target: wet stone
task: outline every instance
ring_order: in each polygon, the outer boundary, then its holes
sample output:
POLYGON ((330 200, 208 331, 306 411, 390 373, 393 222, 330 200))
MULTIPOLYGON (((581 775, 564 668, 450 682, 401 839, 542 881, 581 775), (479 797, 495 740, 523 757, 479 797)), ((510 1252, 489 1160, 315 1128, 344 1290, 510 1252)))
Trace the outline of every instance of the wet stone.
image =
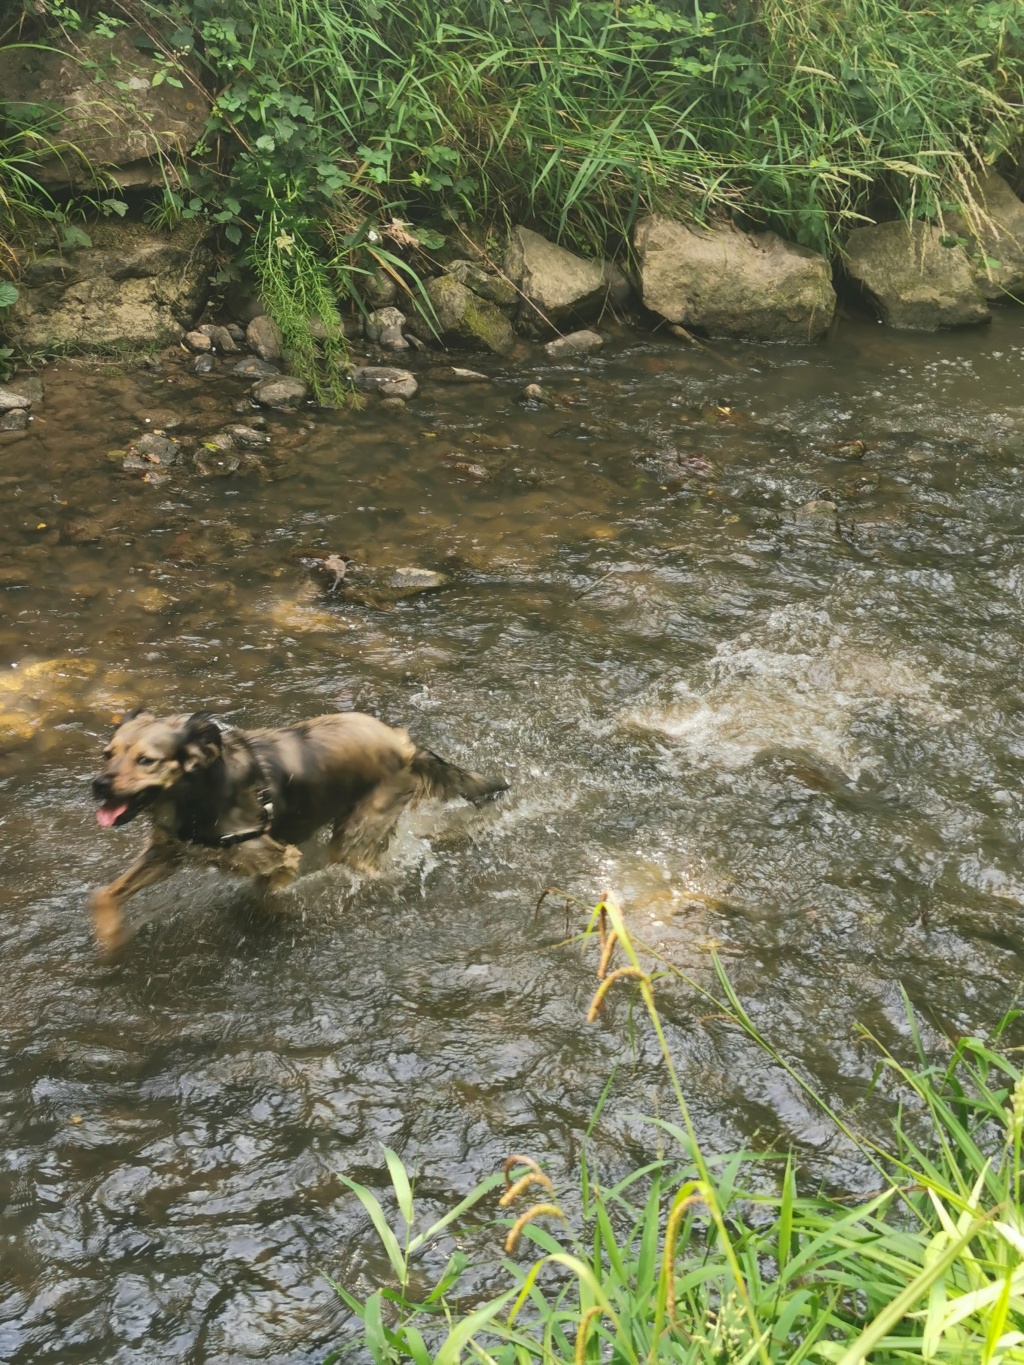
POLYGON ((215 368, 215 362, 213 356, 206 354, 197 356, 192 366, 193 372, 199 374, 207 374, 212 372, 215 368))
POLYGON ((259 379, 280 374, 279 367, 261 359, 250 358, 239 362, 233 368, 233 374, 259 379))
POLYGON ((308 394, 308 387, 304 381, 290 376, 276 376, 262 379, 251 390, 253 398, 262 406, 278 408, 292 407, 305 401, 308 394))
POLYGON ((379 609, 385 609, 403 600, 445 588, 451 582, 447 575, 417 566, 398 566, 374 567, 347 562, 347 570, 334 587, 333 594, 342 599, 356 604, 379 609))
POLYGON ((364 328, 367 339, 387 349, 396 350, 409 349, 409 344, 402 333, 407 318, 399 309, 389 306, 370 313, 365 321, 364 328))
POLYGON ((239 424, 227 428, 224 434, 230 437, 234 444, 244 448, 259 449, 267 447, 271 442, 271 437, 267 432, 258 430, 253 426, 248 426, 239 424))
POLYGON ((32 398, 21 389, 13 389, 0 387, 0 412, 5 412, 17 409, 25 409, 32 406, 32 398))
POLYGON ((206 477, 228 477, 239 472, 243 463, 242 458, 229 448, 215 446, 208 448, 204 446, 193 457, 194 468, 199 475, 206 477))
POLYGON ((556 338, 545 345, 545 353, 553 359, 589 354, 604 346, 604 337, 592 330, 584 329, 556 338))
POLYGON ((247 345, 265 362, 275 362, 281 359, 282 352, 282 335, 276 323, 268 315, 262 314, 249 321, 245 336, 247 345))
POLYGON ((212 345, 220 352, 224 354, 237 354, 239 347, 229 329, 225 326, 212 324, 205 324, 196 330, 208 337, 212 345))
POLYGON ((398 396, 390 396, 382 398, 380 408, 385 411, 394 412, 401 412, 406 410, 407 406, 405 399, 398 396))
POLYGON ((489 376, 477 371, 463 367, 453 366, 431 371, 430 378, 437 381, 457 384, 480 383, 491 383, 489 376))
POLYGON ((178 441, 153 431, 142 436, 132 444, 130 454, 139 457, 148 463, 168 467, 177 463, 180 451, 178 441))
POLYGON ((418 390, 418 384, 413 374, 405 369, 383 366, 358 366, 353 369, 352 374, 353 380, 358 388, 379 392, 384 397, 412 398, 418 390))
POLYGON ((29 413, 23 408, 13 408, 0 413, 0 432, 23 431, 27 429, 29 424, 29 413))
POLYGON ((184 339, 187 346, 193 351, 197 353, 207 353, 211 351, 213 347, 213 343, 209 336, 202 332, 198 331, 187 332, 184 339))
POLYGON ((546 406, 555 406, 555 400, 542 386, 536 383, 532 383, 525 386, 521 395, 524 400, 546 406))

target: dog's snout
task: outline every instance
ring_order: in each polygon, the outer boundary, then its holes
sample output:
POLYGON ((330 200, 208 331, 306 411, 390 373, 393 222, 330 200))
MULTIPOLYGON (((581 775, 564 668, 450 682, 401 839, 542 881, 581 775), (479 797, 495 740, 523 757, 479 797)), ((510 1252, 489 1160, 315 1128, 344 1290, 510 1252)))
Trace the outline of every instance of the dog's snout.
POLYGON ((102 775, 95 778, 92 782, 92 792, 95 799, 102 801, 110 798, 113 793, 111 779, 107 775, 102 775))

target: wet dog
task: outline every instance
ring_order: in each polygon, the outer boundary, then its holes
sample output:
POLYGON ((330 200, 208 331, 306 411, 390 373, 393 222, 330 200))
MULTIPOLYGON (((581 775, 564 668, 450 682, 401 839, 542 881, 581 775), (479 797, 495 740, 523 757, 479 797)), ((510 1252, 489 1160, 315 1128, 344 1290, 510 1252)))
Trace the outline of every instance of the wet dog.
POLYGON ((132 715, 116 731, 103 753, 104 771, 91 783, 102 828, 121 828, 145 813, 151 824, 150 840, 139 859, 122 876, 94 892, 90 902, 94 933, 99 944, 110 951, 126 940, 123 903, 137 892, 172 875, 191 853, 203 852, 225 871, 255 878, 263 891, 279 891, 297 876, 301 856, 297 846, 323 827, 331 824, 330 858, 361 871, 371 871, 387 846, 403 809, 423 797, 464 798, 476 805, 506 789, 507 783, 461 769, 415 743, 404 730, 392 728, 368 715, 354 712, 322 716, 282 729, 246 731, 223 726, 206 713, 159 718, 145 711, 132 715))

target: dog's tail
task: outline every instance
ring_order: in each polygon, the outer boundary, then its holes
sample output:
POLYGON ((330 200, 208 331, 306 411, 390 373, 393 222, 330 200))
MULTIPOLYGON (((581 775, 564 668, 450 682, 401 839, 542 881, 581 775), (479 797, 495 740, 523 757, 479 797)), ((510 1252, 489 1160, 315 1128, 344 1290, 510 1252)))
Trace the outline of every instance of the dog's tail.
POLYGON ((508 789, 509 783, 501 779, 493 779, 474 772, 462 769, 450 763, 426 748, 418 747, 410 764, 411 770, 419 782, 421 795, 438 797, 448 800, 460 797, 478 805, 508 789))

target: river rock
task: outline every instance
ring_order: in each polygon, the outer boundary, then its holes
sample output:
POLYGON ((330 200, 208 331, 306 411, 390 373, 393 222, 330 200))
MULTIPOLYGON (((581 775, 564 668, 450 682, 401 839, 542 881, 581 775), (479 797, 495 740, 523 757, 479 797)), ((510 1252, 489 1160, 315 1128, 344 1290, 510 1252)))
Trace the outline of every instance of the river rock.
POLYGON ((0 387, 0 413, 16 409, 23 409, 31 407, 32 403, 31 397, 20 389, 16 390, 0 387))
POLYGON ((165 343, 180 338, 192 324, 206 300, 213 264, 202 225, 194 221, 183 223, 169 233, 159 233, 137 222, 105 221, 89 226, 92 246, 28 258, 26 262, 18 299, 5 314, 5 332, 17 345, 32 350, 63 348, 78 350, 165 343))
POLYGON ((207 353, 211 351, 213 344, 211 338, 203 332, 197 331, 191 331, 185 334, 184 340, 187 346, 193 351, 197 353, 207 353))
POLYGON ((940 327, 976 324, 990 320, 991 313, 978 288, 967 254, 960 245, 943 246, 941 230, 919 220, 908 226, 902 220, 854 230, 847 241, 845 266, 848 274, 876 309, 884 322, 897 329, 933 331, 940 327))
POLYGON ((280 329, 269 315, 263 314, 253 318, 248 324, 245 335, 248 346, 264 361, 273 363, 281 360, 283 339, 280 329))
POLYGON ((950 215, 944 225, 947 233, 967 238, 971 244, 972 262, 979 291, 986 300, 997 300, 1009 295, 1024 296, 1024 204, 999 174, 991 173, 978 181, 977 194, 982 210, 970 223, 964 215, 950 215))
POLYGON ((598 311, 606 301, 615 301, 627 287, 623 276, 612 263, 605 260, 583 258, 524 227, 513 228, 503 262, 504 273, 517 287, 523 298, 519 311, 519 320, 529 327, 540 321, 537 311, 553 324, 573 314, 584 316, 598 311))
POLYGON ((0 432, 17 432, 27 430, 29 423, 29 413, 23 408, 10 408, 0 412, 0 432))
POLYGON ((255 378, 265 378, 281 374, 278 366, 269 362, 257 359, 247 359, 239 362, 233 367, 233 374, 255 378))
POLYGON ((423 316, 428 326, 442 338, 455 341, 470 346, 483 347, 502 355, 508 354, 516 342, 509 320, 495 304, 481 297, 449 275, 441 275, 426 282, 425 290, 433 309, 433 316, 423 309, 423 316))
POLYGON ((215 349, 223 354, 229 355, 238 353, 239 346, 230 328, 225 326, 213 324, 205 324, 196 330, 208 337, 215 349))
POLYGON ((408 370, 395 367, 381 366, 357 366, 352 369, 352 379, 357 388, 378 392, 384 397, 395 397, 405 399, 413 397, 418 389, 418 384, 413 374, 408 370))
POLYGON ((200 138, 211 109, 210 99, 189 63, 176 56, 177 84, 154 78, 164 70, 161 58, 136 46, 137 29, 124 26, 108 37, 99 32, 78 32, 63 41, 50 33, 45 46, 17 43, 0 50, 0 81, 9 117, 37 124, 39 105, 47 109, 47 123, 39 160, 30 169, 31 176, 46 187, 94 186, 99 171, 104 182, 126 187, 155 187, 180 183, 179 168, 200 138), (42 148, 55 148, 53 154, 42 154, 42 148))
POLYGON ((407 318, 397 307, 386 307, 371 312, 365 320, 364 326, 365 334, 370 341, 385 348, 395 350, 404 350, 410 347, 402 334, 407 318))
POLYGON ((300 379, 290 376, 279 375, 261 379, 253 386, 251 393, 256 402, 263 406, 278 408, 293 407, 304 402, 308 394, 308 385, 300 379))
POLYGON ((594 331, 585 329, 551 340, 544 348, 548 356, 555 359, 589 354, 599 349, 604 343, 604 338, 594 331))
POLYGON ((149 463, 169 467, 177 463, 180 451, 179 443, 166 435, 150 432, 143 435, 130 446, 130 453, 149 463))
POLYGON ((340 577, 333 590, 335 596, 360 605, 383 609, 403 600, 444 588, 450 581, 448 575, 416 566, 398 566, 372 567, 347 561, 346 573, 340 577))
POLYGON ((192 371, 197 374, 205 374, 212 373, 216 367, 216 363, 212 354, 199 354, 192 363, 192 371))
POLYGON ((493 303, 504 310, 514 309, 519 302, 519 295, 514 285, 495 271, 468 260, 454 260, 448 266, 445 273, 480 297, 493 303))
POLYGON ((769 341, 806 342, 822 334, 831 323, 836 304, 829 263, 819 254, 785 241, 772 232, 745 235, 729 223, 708 227, 686 224, 654 214, 641 221, 633 238, 639 265, 642 299, 645 307, 673 322, 701 329, 711 335, 769 341))
POLYGON ((226 433, 231 439, 233 443, 244 448, 255 449, 261 449, 271 445, 271 437, 267 432, 258 430, 254 426, 239 424, 226 428, 226 433))

